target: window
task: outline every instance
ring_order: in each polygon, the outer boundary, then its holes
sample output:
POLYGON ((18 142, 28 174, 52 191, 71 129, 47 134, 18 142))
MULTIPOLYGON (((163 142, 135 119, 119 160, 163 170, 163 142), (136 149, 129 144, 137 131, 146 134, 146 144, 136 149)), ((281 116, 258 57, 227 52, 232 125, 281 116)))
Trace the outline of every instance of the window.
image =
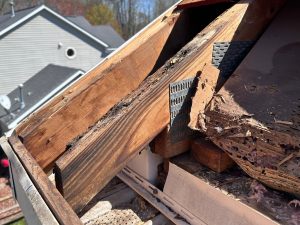
POLYGON ((65 53, 67 58, 72 59, 74 59, 76 56, 76 51, 73 47, 69 47, 67 48, 65 53))

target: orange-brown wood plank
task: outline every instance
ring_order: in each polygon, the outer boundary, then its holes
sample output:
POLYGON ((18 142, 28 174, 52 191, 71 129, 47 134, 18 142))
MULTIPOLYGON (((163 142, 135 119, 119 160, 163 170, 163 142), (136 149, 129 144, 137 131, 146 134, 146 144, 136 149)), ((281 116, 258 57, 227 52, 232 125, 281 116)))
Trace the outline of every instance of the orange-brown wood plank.
POLYGON ((190 128, 195 130, 199 130, 199 126, 204 123, 204 118, 202 118, 202 116, 204 112, 206 107, 213 97, 214 93, 215 94, 217 83, 224 79, 220 76, 220 71, 215 67, 211 65, 206 65, 202 72, 200 77, 198 78, 198 82, 197 89, 195 95, 192 99, 192 104, 191 108, 189 126, 190 128))
POLYGON ((196 36, 196 38, 188 44, 154 74, 143 82, 140 87, 121 102, 92 128, 79 140, 75 143, 69 151, 57 161, 55 170, 56 178, 56 183, 66 199, 76 211, 80 211, 111 178, 116 175, 137 152, 148 144, 169 122, 169 96, 168 88, 169 84, 193 76, 203 69, 204 64, 210 63, 212 59, 212 51, 213 43, 218 41, 247 40, 256 40, 262 33, 284 1, 280 0, 274 1, 244 0, 235 5, 219 17, 206 28, 196 36))
POLYGON ((154 152, 164 158, 167 159, 183 153, 189 150, 190 148, 190 141, 189 137, 186 137, 186 138, 175 143, 172 143, 170 129, 172 129, 168 123, 167 129, 166 127, 160 134, 156 136, 152 143, 152 147, 154 152))
POLYGON ((193 156, 197 161, 211 169, 216 172, 222 172, 231 167, 234 165, 234 161, 222 150, 211 142, 207 140, 204 139, 206 138, 198 138, 194 140, 193 139, 191 146, 191 151, 193 156))
POLYGON ((80 225, 82 224, 79 218, 72 209, 55 187, 50 181, 47 176, 27 150, 16 135, 14 134, 8 139, 11 145, 13 150, 18 157, 36 187, 46 203, 52 212, 59 223, 63 225, 80 225))

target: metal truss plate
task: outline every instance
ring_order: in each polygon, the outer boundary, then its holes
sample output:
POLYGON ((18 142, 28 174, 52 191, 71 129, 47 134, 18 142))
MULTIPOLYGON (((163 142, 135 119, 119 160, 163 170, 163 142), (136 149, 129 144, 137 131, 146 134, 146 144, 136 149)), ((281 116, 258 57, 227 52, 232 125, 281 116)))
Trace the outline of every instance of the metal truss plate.
POLYGON ((196 81, 195 77, 192 78, 172 83, 169 85, 170 113, 170 126, 171 142, 174 143, 181 141, 189 137, 193 134, 192 130, 188 128, 189 118, 189 114, 191 107, 191 97, 195 94, 196 88, 196 81))
POLYGON ((235 41, 231 42, 218 42, 214 43, 213 47, 212 60, 212 64, 220 70, 220 73, 222 77, 227 78, 231 75, 244 58, 247 54, 253 45, 255 43, 252 41, 235 41))

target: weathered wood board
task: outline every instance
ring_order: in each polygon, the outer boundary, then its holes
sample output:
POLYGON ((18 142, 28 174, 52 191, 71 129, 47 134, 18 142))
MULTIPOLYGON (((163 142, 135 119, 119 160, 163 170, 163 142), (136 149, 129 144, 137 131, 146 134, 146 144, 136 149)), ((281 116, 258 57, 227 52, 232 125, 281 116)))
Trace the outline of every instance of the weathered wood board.
POLYGON ((251 176, 273 188, 300 195, 300 131, 300 75, 299 53, 300 49, 300 1, 289 1, 282 10, 229 80, 225 84, 207 108, 205 114, 205 124, 202 128, 211 140, 221 148, 227 151, 236 162, 251 176))
MULTIPOLYGON (((85 131, 102 117, 112 107, 123 98, 137 88, 146 77, 151 74, 190 40, 194 36, 194 32, 206 23, 206 19, 201 20, 199 16, 192 12, 174 11, 176 7, 171 8, 124 45, 121 49, 114 53, 97 66, 91 70, 80 80, 36 113, 31 116, 16 129, 17 133, 24 145, 45 171, 49 171, 55 160, 65 151, 66 147, 72 140, 85 131)), ((206 18, 211 19, 212 15, 206 18)))
POLYGON ((95 194, 119 171, 123 168, 126 164, 135 154, 149 143, 169 122, 168 91, 168 85, 172 82, 188 78, 196 74, 201 71, 205 63, 211 63, 212 47, 215 41, 249 40, 256 40, 264 30, 277 11, 285 1, 270 1, 244 0, 240 2, 220 16, 199 34, 160 69, 154 74, 145 80, 139 88, 122 101, 92 128, 79 140, 74 144, 70 150, 57 161, 55 170, 56 178, 56 183, 58 188, 75 211, 80 211, 95 194), (257 8, 263 9, 257 12, 257 8))
POLYGON ((170 180, 168 193, 184 206, 188 209, 195 212, 199 211, 198 215, 202 215, 202 219, 206 218, 206 224, 242 224, 248 220, 252 220, 248 224, 254 223, 259 225, 264 224, 264 220, 275 224, 288 225, 299 225, 300 217, 299 207, 293 204, 293 196, 267 187, 247 175, 243 170, 236 166, 220 174, 209 169, 196 162, 192 156, 188 154, 184 154, 171 159, 171 162, 177 166, 176 171, 171 171, 173 178, 170 180), (185 187, 180 186, 172 187, 172 181, 178 183, 180 179, 187 180, 185 187), (194 185, 199 185, 201 188, 191 187, 194 185), (205 209, 210 209, 207 214, 205 209), (219 193, 223 197, 219 198, 219 193), (178 169, 181 172, 177 173, 178 169), (221 204, 218 203, 220 200, 221 204), (209 213, 214 212, 214 214, 209 213))
POLYGON ((182 206, 187 210, 196 215, 206 224, 241 225, 278 225, 278 223, 263 215, 239 201, 227 195, 200 179, 177 166, 171 163, 170 162, 168 175, 163 192, 168 196, 175 200, 178 204, 182 206), (175 185, 179 183, 183 185, 175 185))
MULTIPOLYGON (((82 225, 81 221, 72 209, 58 191, 55 187, 50 181, 47 176, 28 152, 21 142, 14 133, 9 139, 10 146, 13 146, 13 150, 16 155, 22 164, 28 175, 45 202, 59 224, 64 225, 74 224, 75 225, 82 225)), ((49 218, 49 221, 52 221, 51 218, 49 218)))
POLYGON ((15 196, 22 210, 28 224, 45 225, 52 225, 59 224, 46 204, 23 167, 17 156, 14 153, 6 139, 3 136, 0 140, 0 145, 3 150, 9 159, 10 161, 10 168, 12 171, 12 184, 16 191, 15 196))

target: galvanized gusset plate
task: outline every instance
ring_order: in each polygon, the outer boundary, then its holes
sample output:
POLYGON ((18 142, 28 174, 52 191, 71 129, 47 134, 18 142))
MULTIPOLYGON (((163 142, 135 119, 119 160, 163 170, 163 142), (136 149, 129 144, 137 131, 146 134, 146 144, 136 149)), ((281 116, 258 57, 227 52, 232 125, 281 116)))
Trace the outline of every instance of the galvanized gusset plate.
POLYGON ((174 143, 181 141, 188 138, 193 134, 192 130, 188 128, 189 119, 189 115, 191 107, 191 98, 194 94, 196 89, 196 81, 195 77, 192 78, 172 83, 169 85, 170 113, 170 126, 171 142, 174 143))
POLYGON ((220 70, 220 73, 222 77, 227 78, 232 74, 250 50, 254 43, 253 41, 235 41, 231 42, 218 42, 214 43, 213 47, 212 60, 212 64, 220 70))

